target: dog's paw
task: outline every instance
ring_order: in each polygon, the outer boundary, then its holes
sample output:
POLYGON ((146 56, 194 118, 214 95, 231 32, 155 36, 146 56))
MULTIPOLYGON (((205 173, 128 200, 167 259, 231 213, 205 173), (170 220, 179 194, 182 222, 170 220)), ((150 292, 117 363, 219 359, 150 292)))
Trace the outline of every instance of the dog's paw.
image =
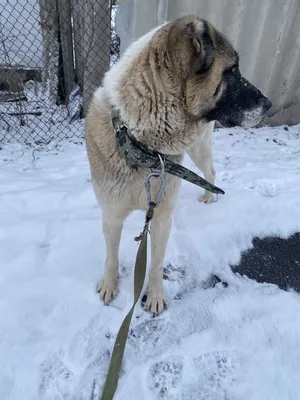
POLYGON ((158 290, 160 291, 152 290, 150 292, 148 288, 148 293, 147 297, 146 306, 147 311, 148 311, 156 315, 159 315, 163 310, 167 308, 167 300, 165 295, 163 291, 158 290))
POLYGON ((108 279, 103 277, 97 286, 97 291, 100 295, 100 298, 105 302, 103 303, 108 304, 110 302, 115 299, 118 294, 118 279, 114 280, 112 279, 108 279))
POLYGON ((199 202, 207 204, 209 204, 213 203, 214 199, 213 194, 210 192, 205 192, 205 194, 199 198, 199 202))

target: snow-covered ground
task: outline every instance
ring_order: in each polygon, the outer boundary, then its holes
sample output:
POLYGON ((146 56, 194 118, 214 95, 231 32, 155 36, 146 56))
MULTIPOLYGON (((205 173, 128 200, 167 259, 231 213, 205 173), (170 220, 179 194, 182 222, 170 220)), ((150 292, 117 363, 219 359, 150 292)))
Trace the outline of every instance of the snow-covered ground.
MULTIPOLYGON (((169 301, 169 309, 154 319, 138 305, 134 316, 117 393, 116 400, 170 399, 176 400, 299 400, 300 386, 300 299, 297 293, 282 291, 272 285, 256 283, 231 272, 230 265, 238 262, 242 251, 250 247, 253 236, 275 235, 286 236, 300 230, 300 126, 287 128, 267 128, 245 131, 238 129, 216 131, 214 143, 214 154, 218 185, 227 192, 213 204, 204 206, 197 201, 201 191, 185 181, 182 185, 166 257, 168 279, 164 282, 169 301), (213 272, 229 284, 227 288, 218 283, 214 288, 203 284, 213 272)), ((103 306, 95 292, 96 283, 102 272, 105 257, 101 223, 101 212, 94 197, 84 143, 52 143, 43 147, 32 145, 3 145, 0 151, 0 393, 0 400, 24 400, 97 399, 108 367, 109 355, 119 326, 130 306, 133 296, 133 268, 137 247, 133 239, 142 230, 143 214, 136 211, 125 223, 120 252, 121 266, 120 294, 110 307, 103 306)), ((185 159, 185 165, 196 170, 190 159, 185 159)))
POLYGON ((24 86, 24 90, 27 100, 16 102, 0 102, 0 143, 28 143, 32 142, 37 143, 48 143, 56 139, 80 138, 84 137, 83 128, 83 121, 78 119, 80 116, 80 111, 82 107, 82 98, 80 89, 77 85, 70 95, 67 107, 63 105, 59 106, 49 103, 47 96, 43 95, 41 84, 33 81, 28 81, 24 86))

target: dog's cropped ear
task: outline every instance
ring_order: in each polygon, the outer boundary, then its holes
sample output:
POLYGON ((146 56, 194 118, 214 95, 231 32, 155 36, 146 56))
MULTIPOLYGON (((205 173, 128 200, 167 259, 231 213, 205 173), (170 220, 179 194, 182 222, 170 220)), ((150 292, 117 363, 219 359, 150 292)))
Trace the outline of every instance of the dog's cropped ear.
POLYGON ((199 54, 201 53, 201 43, 198 39, 194 38, 192 38, 192 42, 195 49, 198 55, 199 54))
POLYGON ((203 21, 192 22, 188 23, 185 30, 186 34, 191 41, 195 53, 201 62, 201 66, 197 69, 196 73, 201 74, 207 72, 210 68, 214 60, 214 47, 213 40, 211 36, 209 26, 207 22, 202 20, 203 21))
POLYGON ((188 23, 186 27, 186 33, 189 38, 190 38, 196 53, 200 55, 202 48, 201 39, 199 33, 197 34, 196 28, 194 24, 195 23, 188 23))

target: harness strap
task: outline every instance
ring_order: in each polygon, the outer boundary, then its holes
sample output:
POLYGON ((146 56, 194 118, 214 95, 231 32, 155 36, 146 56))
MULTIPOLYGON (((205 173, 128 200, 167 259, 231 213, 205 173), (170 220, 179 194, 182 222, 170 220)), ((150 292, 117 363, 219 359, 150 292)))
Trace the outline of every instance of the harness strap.
POLYGON ((179 178, 183 179, 204 189, 216 194, 226 194, 223 190, 212 184, 185 167, 173 161, 171 155, 166 155, 149 149, 143 144, 135 139, 135 137, 131 134, 129 129, 121 120, 118 112, 113 111, 112 116, 112 120, 116 136, 116 138, 121 154, 125 157, 128 164, 132 167, 141 167, 145 168, 156 169, 160 167, 160 156, 164 161, 165 171, 179 178))

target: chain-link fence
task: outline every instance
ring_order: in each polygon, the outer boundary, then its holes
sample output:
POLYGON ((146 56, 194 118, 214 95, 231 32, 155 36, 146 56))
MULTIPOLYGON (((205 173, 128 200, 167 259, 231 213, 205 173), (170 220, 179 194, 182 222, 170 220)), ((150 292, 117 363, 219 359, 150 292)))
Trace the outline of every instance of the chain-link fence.
POLYGON ((88 103, 95 88, 100 85, 104 74, 119 57, 120 40, 115 31, 115 17, 118 5, 116 1, 108 0, 0 0, 0 142, 46 142, 56 139, 82 137, 84 133, 83 124, 83 117, 88 103))

